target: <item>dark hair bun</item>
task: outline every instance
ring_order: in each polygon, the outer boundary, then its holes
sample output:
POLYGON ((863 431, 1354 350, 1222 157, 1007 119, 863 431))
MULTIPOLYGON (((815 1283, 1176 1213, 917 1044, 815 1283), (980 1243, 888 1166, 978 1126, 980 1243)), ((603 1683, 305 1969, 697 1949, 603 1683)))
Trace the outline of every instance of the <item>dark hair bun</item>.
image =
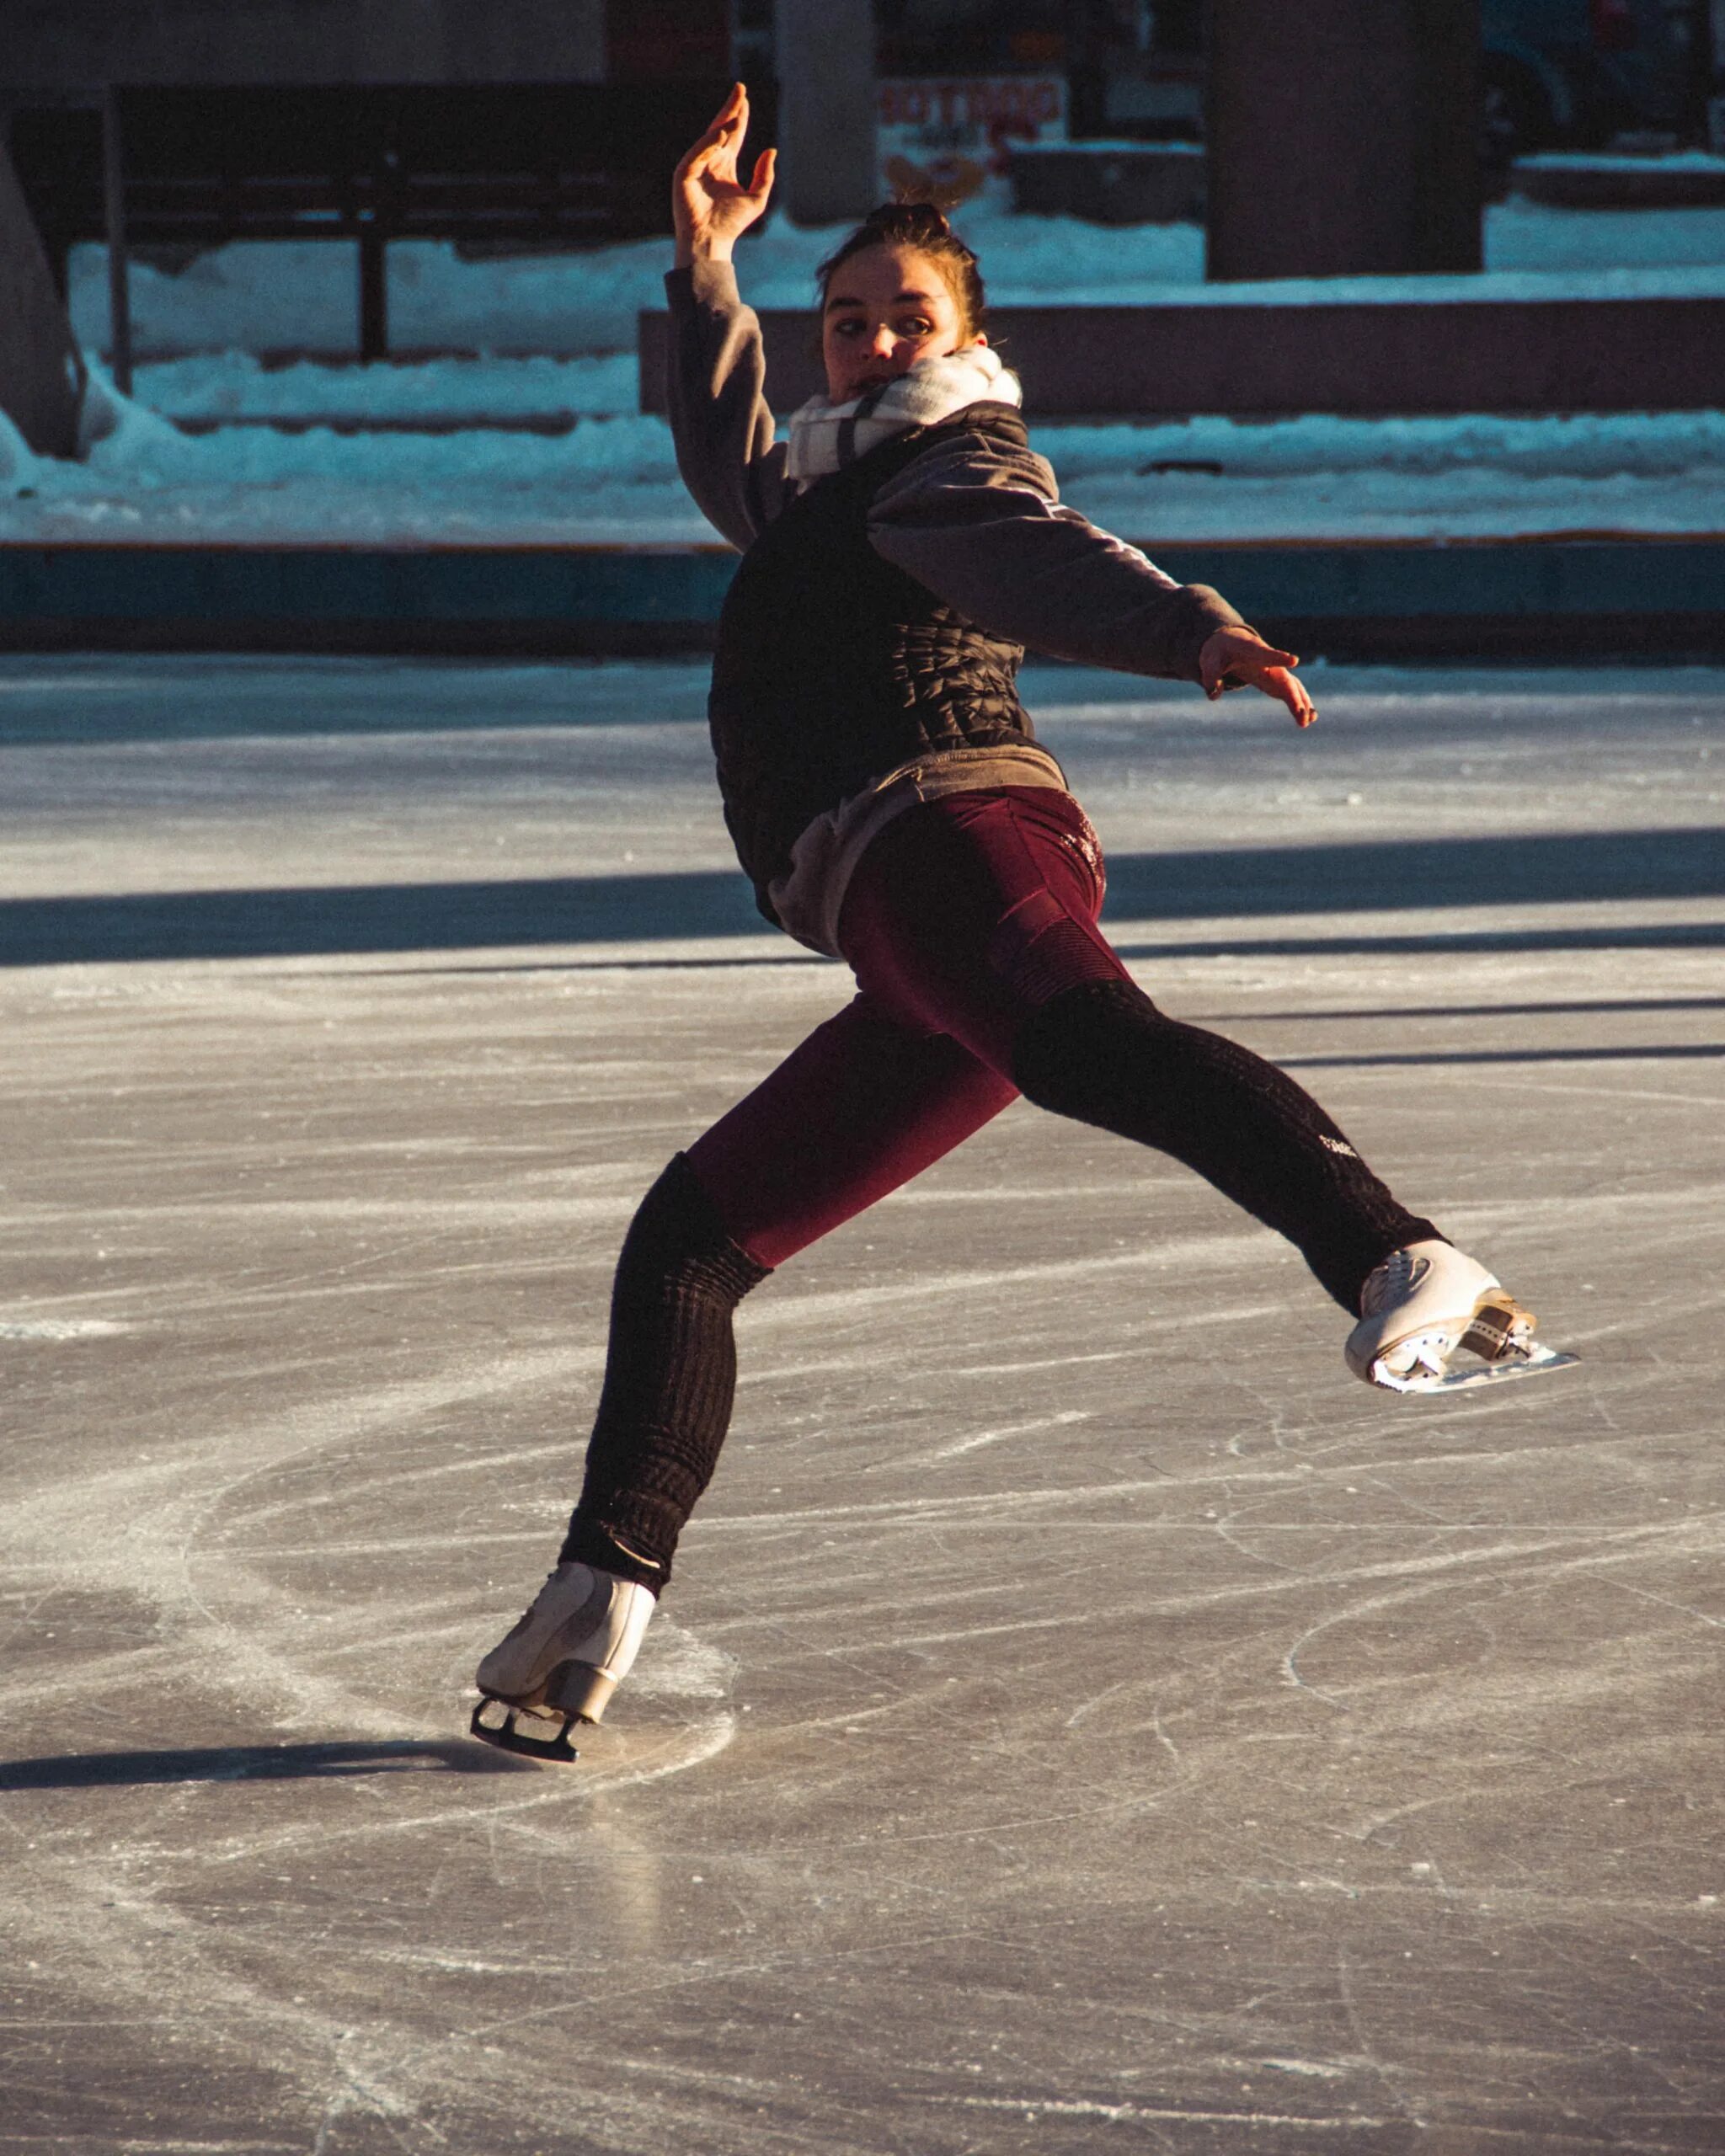
POLYGON ((913 201, 895 200, 878 205, 817 270, 817 279, 824 300, 833 274, 843 261, 865 248, 879 245, 900 244, 916 248, 937 262, 958 304, 966 334, 973 336, 981 330, 986 299, 976 255, 953 229, 943 210, 925 199, 913 201))
POLYGON ((904 222, 914 220, 920 229, 924 227, 932 234, 952 236, 952 228, 943 206, 925 198, 901 193, 890 203, 879 205, 864 222, 871 225, 878 220, 904 222))
POLYGON ((954 232, 943 207, 926 199, 896 199, 872 210, 846 246, 895 242, 914 244, 945 243, 975 259, 954 232))

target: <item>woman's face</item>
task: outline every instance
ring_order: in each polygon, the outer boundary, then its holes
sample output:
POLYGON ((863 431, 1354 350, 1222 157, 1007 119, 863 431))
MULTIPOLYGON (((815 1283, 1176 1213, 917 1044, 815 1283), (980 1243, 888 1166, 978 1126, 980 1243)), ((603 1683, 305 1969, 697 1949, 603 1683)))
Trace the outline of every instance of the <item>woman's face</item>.
POLYGON ((840 264, 830 280, 822 314, 822 346, 830 402, 848 403, 870 387, 903 375, 920 360, 949 355, 986 343, 984 335, 965 334, 959 306, 937 260, 902 243, 886 243, 859 250, 840 264))

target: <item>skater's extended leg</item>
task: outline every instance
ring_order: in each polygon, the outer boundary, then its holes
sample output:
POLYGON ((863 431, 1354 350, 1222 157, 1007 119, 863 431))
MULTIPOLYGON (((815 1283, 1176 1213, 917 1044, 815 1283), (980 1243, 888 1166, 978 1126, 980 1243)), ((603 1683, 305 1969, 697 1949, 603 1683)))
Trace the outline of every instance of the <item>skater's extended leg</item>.
POLYGON ((1095 926, 1103 890, 1093 840, 1075 803, 1052 790, 1005 789, 921 804, 889 825, 861 862, 841 918, 846 951, 864 985, 904 1018, 944 1025, 1042 1106, 1156 1148, 1188 1165, 1235 1202, 1293 1241, 1333 1297, 1356 1316, 1365 1278, 1394 1250, 1440 1237, 1433 1224, 1406 1210, 1364 1162, 1331 1118, 1294 1080, 1238 1043, 1166 1017, 1135 984, 1095 926))
POLYGON ((1357 1315, 1365 1280, 1388 1253, 1410 1243, 1439 1238, 1434 1225, 1409 1213, 1365 1165, 1333 1120, 1292 1078, 1237 1043, 1167 1017, 1134 983, 1125 979, 1076 985, 1053 998, 1027 1020, 1014 1044, 1012 1070, 1025 1096, 1037 1104, 1149 1145, 1183 1162, 1249 1213, 1296 1244, 1322 1283, 1350 1315, 1357 1315))

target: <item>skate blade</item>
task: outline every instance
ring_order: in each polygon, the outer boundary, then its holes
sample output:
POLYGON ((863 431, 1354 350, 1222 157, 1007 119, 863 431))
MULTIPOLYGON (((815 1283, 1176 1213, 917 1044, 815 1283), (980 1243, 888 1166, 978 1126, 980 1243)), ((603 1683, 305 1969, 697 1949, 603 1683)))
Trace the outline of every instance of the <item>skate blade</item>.
POLYGON ((1578 1365, 1582 1358, 1578 1355, 1535 1346, 1510 1358, 1447 1373, 1430 1389, 1441 1391, 1455 1391, 1515 1380, 1578 1365))
POLYGON ((476 1705, 470 1720, 469 1733, 477 1739, 501 1751, 544 1764, 574 1764, 579 1754, 569 1740, 569 1718, 542 1716, 488 1697, 476 1705), (518 1718, 523 1715, 546 1727, 555 1727, 555 1736, 536 1736, 518 1727, 518 1718), (485 1721, 488 1710, 501 1715, 500 1721, 485 1721))
POLYGON ((1454 1392, 1492 1385, 1498 1385, 1577 1365, 1581 1359, 1578 1355, 1535 1345, 1499 1360, 1442 1372, 1428 1369, 1402 1376, 1380 1369, 1375 1370, 1372 1381, 1381 1388, 1403 1393, 1454 1392))

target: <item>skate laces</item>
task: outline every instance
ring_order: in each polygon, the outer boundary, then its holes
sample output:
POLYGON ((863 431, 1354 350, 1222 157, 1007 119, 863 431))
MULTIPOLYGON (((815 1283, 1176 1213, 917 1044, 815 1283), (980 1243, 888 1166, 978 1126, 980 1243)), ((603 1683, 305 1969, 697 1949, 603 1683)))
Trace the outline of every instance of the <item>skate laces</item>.
POLYGON ((1415 1257, 1405 1248, 1392 1252, 1368 1278, 1362 1292, 1362 1315, 1368 1317, 1377 1315, 1388 1305, 1405 1297, 1431 1267, 1429 1258, 1415 1257))

